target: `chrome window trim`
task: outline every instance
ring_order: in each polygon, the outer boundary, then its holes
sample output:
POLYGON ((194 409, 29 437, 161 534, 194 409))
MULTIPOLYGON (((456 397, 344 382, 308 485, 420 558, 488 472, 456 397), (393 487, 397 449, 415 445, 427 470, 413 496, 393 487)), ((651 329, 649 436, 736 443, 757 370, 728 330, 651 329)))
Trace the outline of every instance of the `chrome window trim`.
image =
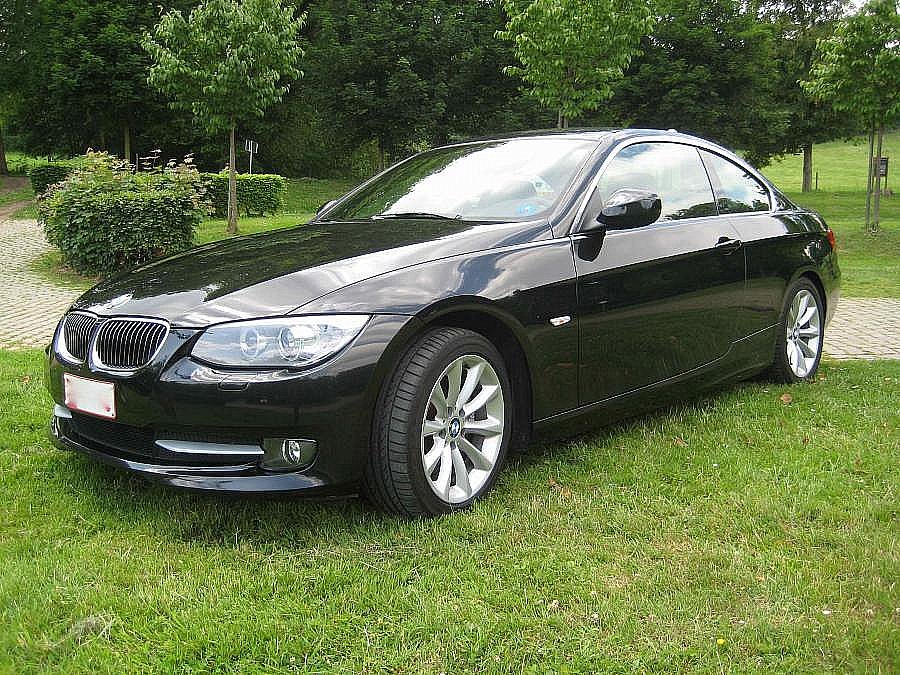
POLYGON ((54 341, 54 354, 62 361, 71 365, 81 365, 85 363, 90 354, 96 333, 102 322, 99 316, 91 312, 80 310, 73 310, 68 312, 63 316, 58 325, 54 341), (65 325, 71 315, 78 315, 85 316, 94 320, 95 325, 88 337, 85 354, 85 358, 81 359, 76 358, 68 351, 68 347, 65 339, 65 325))
MULTIPOLYGON (((613 146, 599 167, 585 192, 568 232, 570 236, 578 233, 589 201, 608 166, 622 150, 629 146, 644 143, 664 143, 677 144, 692 147, 697 150, 704 150, 717 155, 747 171, 750 175, 757 179, 765 188, 769 198, 769 210, 750 212, 755 214, 774 213, 774 201, 770 185, 759 172, 738 157, 729 157, 732 153, 714 144, 690 137, 686 137, 676 134, 666 135, 651 135, 631 136, 624 139, 613 146)), ((725 217, 738 214, 718 214, 714 216, 703 216, 708 218, 717 217, 725 217)), ((716 198, 715 191, 710 184, 714 199, 716 198)), ((707 170, 700 157, 701 165, 707 170)))
POLYGON ((98 327, 93 334, 90 347, 90 365, 97 370, 104 372, 121 375, 131 375, 150 365, 156 358, 164 345, 171 331, 171 327, 168 321, 162 319, 134 316, 120 315, 102 318, 98 327), (144 364, 136 368, 118 368, 106 365, 101 359, 97 351, 97 342, 100 332, 112 321, 124 321, 142 323, 152 323, 165 327, 165 332, 157 347, 144 364))

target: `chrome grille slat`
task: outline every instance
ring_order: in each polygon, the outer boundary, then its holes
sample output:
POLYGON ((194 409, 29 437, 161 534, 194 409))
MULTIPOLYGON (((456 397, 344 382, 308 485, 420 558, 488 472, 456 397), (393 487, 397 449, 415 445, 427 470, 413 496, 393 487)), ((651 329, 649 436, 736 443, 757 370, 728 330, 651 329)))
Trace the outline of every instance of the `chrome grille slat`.
POLYGON ((137 318, 111 318, 102 323, 94 340, 93 353, 94 362, 98 367, 114 370, 132 371, 147 365, 159 350, 168 333, 168 324, 161 320, 137 318))
POLYGON ((97 318, 91 315, 77 312, 72 312, 63 319, 61 346, 62 356, 68 360, 84 361, 88 351, 90 339, 97 324, 97 318))

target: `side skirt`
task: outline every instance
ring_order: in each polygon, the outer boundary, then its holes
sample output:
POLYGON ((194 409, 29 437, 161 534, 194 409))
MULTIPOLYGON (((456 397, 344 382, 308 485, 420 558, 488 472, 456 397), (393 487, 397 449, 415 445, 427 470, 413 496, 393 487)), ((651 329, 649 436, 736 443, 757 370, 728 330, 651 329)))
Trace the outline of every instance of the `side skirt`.
POLYGON ((733 343, 727 354, 703 366, 656 383, 546 418, 533 422, 533 437, 542 440, 569 437, 583 433, 594 428, 666 406, 676 402, 688 400, 717 387, 751 377, 770 366, 774 357, 775 335, 776 326, 770 326, 733 343))

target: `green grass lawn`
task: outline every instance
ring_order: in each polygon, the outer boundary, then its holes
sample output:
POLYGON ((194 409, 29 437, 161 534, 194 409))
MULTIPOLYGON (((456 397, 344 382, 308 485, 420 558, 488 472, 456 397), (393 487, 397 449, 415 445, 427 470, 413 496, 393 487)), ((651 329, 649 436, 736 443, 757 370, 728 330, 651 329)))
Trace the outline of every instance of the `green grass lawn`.
POLYGON ((0 352, 0 443, 0 672, 277 672, 585 672, 602 670, 744 672, 894 671, 900 669, 900 556, 898 526, 900 362, 828 363, 816 384, 787 387, 750 383, 568 442, 533 448, 513 457, 493 494, 472 511, 425 522, 405 523, 374 513, 355 500, 334 502, 203 497, 156 487, 51 447, 44 436, 50 405, 41 385, 41 354, 0 352))

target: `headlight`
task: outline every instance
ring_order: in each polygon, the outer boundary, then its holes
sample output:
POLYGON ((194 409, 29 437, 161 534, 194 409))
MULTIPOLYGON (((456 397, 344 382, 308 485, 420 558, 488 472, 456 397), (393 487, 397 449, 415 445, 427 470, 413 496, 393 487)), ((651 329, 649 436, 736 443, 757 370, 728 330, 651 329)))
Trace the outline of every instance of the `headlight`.
POLYGON ((192 349, 193 356, 208 363, 225 366, 302 367, 317 363, 338 352, 357 336, 369 319, 369 315, 334 315, 330 316, 306 316, 236 322, 217 325, 206 330, 192 349))

